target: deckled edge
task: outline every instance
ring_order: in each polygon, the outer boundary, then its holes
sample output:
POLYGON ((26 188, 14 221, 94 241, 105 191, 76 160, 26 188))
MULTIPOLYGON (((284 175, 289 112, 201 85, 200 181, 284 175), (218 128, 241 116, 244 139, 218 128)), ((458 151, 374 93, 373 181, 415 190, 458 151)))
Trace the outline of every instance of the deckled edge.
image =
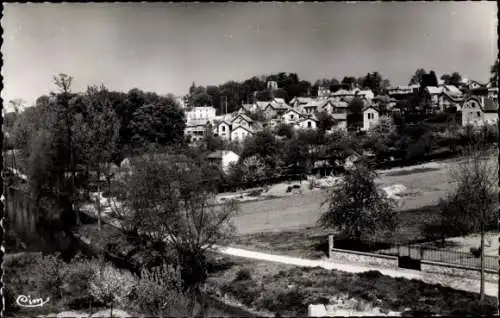
MULTIPOLYGON (((500 22, 500 12, 499 7, 497 1, 497 62, 500 58, 500 22)), ((498 287, 497 303, 498 311, 498 315, 500 312, 500 268, 499 266, 498 287)), ((497 227, 497 232, 500 232, 500 206, 498 207, 497 216, 498 220, 497 227)), ((499 258, 498 262, 500 266, 500 235, 498 239, 499 241, 499 248, 498 252, 499 258)), ((498 180, 499 191, 500 189, 500 171, 499 169, 498 174, 499 182, 498 180)), ((498 138, 498 147, 500 151, 500 134, 498 138)), ((500 132, 500 120, 497 120, 497 125, 500 132)), ((500 165, 500 152, 499 150, 498 158, 498 162, 500 165)), ((499 82, 498 71, 497 73, 497 88, 499 82)), ((500 202, 500 190, 497 196, 500 202)), ((498 112, 500 116, 500 109, 499 107, 498 112)))
MULTIPOLYGON (((0 153, 0 168, 1 172, 0 175, 0 179, 2 186, 0 189, 0 204, 1 208, 0 225, 0 238, 1 242, 0 251, 0 290, 1 302, 0 317, 4 317, 5 305, 5 294, 3 274, 4 273, 3 258, 5 253, 4 240, 4 220, 5 204, 4 189, 3 170, 4 166, 3 155, 3 142, 4 138, 3 125, 3 100, 0 95, 0 109, 2 114, 1 121, 1 138, 0 143, 2 150, 0 153)), ((1 62, 0 81, 0 90, 3 90, 4 85, 3 84, 3 51, 2 51, 4 39, 3 24, 0 24, 0 58, 1 62)), ((0 20, 3 20, 4 6, 2 3, 0 14, 0 20)))
MULTIPOLYGON (((500 12, 499 7, 497 1, 497 62, 500 58, 500 12)), ((498 289, 497 299, 498 315, 500 312, 500 267, 499 267, 498 289)), ((497 227, 497 232, 500 232, 500 207, 499 205, 497 213, 498 222, 497 227)), ((500 235, 498 239, 499 241, 499 248, 498 252, 499 258, 498 262, 500 266, 500 235)), ((499 169, 498 174, 499 182, 498 180, 499 191, 500 189, 500 171, 499 169)), ((500 151, 500 134, 498 138, 498 147, 500 151)), ((500 133, 500 120, 497 120, 497 124, 500 133)), ((500 165, 500 152, 499 150, 498 158, 498 162, 500 165)), ((498 71, 497 73, 497 88, 499 82, 498 71)), ((498 196, 500 202, 500 190, 498 196)), ((498 112, 500 116, 500 109, 499 107, 498 112)))

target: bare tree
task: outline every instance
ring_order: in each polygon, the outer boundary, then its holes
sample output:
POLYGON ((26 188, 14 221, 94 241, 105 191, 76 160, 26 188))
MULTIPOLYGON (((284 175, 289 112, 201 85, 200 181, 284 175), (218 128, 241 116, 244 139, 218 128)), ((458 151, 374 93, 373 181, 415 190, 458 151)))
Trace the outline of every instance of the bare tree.
POLYGON ((494 149, 485 149, 479 144, 475 144, 470 146, 466 149, 463 159, 451 170, 451 175, 453 179, 457 184, 456 190, 448 195, 441 203, 442 211, 443 223, 458 230, 463 234, 478 231, 480 232, 481 278, 480 299, 484 301, 484 236, 488 228, 494 225, 496 220, 497 195, 496 183, 495 179, 498 174, 498 162, 493 158, 497 158, 494 149))
POLYGON ((215 201, 215 194, 205 174, 208 170, 205 166, 186 156, 169 154, 160 155, 146 155, 133 160, 131 172, 122 182, 122 186, 125 190, 123 202, 114 206, 123 226, 130 230, 136 231, 149 241, 160 243, 166 243, 175 250, 180 268, 183 285, 183 292, 192 296, 192 310, 197 296, 201 304, 205 302, 201 292, 207 277, 206 264, 206 252, 217 243, 229 239, 235 230, 230 219, 238 210, 238 206, 234 200, 218 206, 215 201))

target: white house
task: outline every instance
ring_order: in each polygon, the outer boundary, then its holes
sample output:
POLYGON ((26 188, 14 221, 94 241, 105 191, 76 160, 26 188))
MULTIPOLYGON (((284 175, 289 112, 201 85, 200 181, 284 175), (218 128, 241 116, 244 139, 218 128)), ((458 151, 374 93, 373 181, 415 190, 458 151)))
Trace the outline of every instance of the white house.
POLYGON ((318 86, 318 90, 317 97, 319 99, 326 99, 330 96, 331 92, 329 88, 328 87, 324 87, 320 86, 319 88, 318 86))
POLYGON ((368 106, 370 107, 366 107, 363 111, 363 126, 361 130, 366 131, 373 127, 378 123, 380 115, 378 110, 374 107, 372 106, 368 106))
POLYGON ((225 140, 229 140, 231 137, 231 123, 228 122, 224 120, 218 123, 215 128, 215 132, 221 139, 225 140))
POLYGON ((285 124, 291 124, 295 123, 301 119, 302 115, 297 111, 293 109, 290 109, 282 115, 282 119, 285 124))
POLYGON ((296 129, 310 129, 315 130, 317 127, 317 121, 314 117, 310 117, 308 118, 304 118, 295 124, 294 127, 296 129))
POLYGON ((478 98, 473 96, 466 99, 462 107, 462 125, 464 126, 468 125, 479 126, 486 124, 496 124, 498 120, 498 104, 492 99, 482 97, 478 98))
POLYGON ((231 132, 231 140, 238 141, 242 141, 248 137, 248 136, 253 135, 254 131, 253 128, 245 126, 239 125, 235 125, 237 126, 233 126, 233 128, 231 132))
POLYGON ((194 107, 187 111, 185 113, 187 121, 189 122, 192 120, 206 120, 210 121, 214 119, 216 116, 216 110, 214 107, 210 106, 206 106, 202 107, 194 107))
POLYGON ((213 164, 217 165, 219 167, 226 173, 228 172, 229 168, 232 163, 237 163, 240 157, 235 153, 233 151, 225 150, 217 150, 217 151, 210 153, 207 157, 208 161, 213 164))

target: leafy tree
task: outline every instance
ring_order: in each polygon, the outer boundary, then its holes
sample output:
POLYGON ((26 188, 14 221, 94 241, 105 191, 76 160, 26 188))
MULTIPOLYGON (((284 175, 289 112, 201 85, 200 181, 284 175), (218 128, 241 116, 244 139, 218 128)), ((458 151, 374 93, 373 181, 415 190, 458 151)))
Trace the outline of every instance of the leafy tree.
POLYGON ((318 123, 317 125, 320 132, 324 133, 328 130, 329 130, 334 126, 336 125, 336 120, 329 114, 325 111, 322 111, 317 114, 318 123))
POLYGON ((409 86, 410 85, 420 84, 422 82, 424 75, 426 75, 427 74, 425 70, 422 68, 418 68, 415 72, 413 76, 411 78, 409 82, 409 86))
MULTIPOLYGON (((96 178, 97 192, 101 193, 101 177, 105 176, 109 184, 111 176, 110 172, 113 155, 117 149, 119 133, 119 119, 110 103, 109 96, 107 89, 103 86, 99 88, 95 87, 88 87, 84 100, 85 108, 85 113, 75 129, 79 147, 77 149, 87 166, 87 174, 89 169, 95 172, 96 178)), ((95 202, 98 220, 98 228, 101 229, 101 203, 98 197, 95 202)))
POLYGON ((104 264, 98 267, 91 279, 90 284, 90 292, 95 298, 110 306, 110 316, 113 317, 113 307, 116 302, 123 303, 123 302, 131 291, 135 284, 135 279, 129 272, 119 271, 109 264, 104 264))
POLYGON ((391 231, 395 229, 397 225, 397 215, 394 210, 395 204, 393 200, 388 198, 377 186, 374 181, 376 174, 367 167, 360 164, 353 170, 346 174, 339 187, 331 190, 327 199, 323 204, 328 204, 328 210, 320 217, 319 222, 323 227, 339 229, 344 236, 351 239, 360 240, 380 231, 386 230, 391 231))
POLYGON ((161 244, 167 242, 175 251, 183 285, 183 293, 198 293, 207 278, 206 263, 206 252, 216 243, 225 241, 233 235, 234 228, 231 222, 231 218, 238 210, 237 202, 231 201, 221 206, 215 204, 215 190, 210 183, 205 182, 206 178, 204 172, 208 167, 186 156, 175 155, 171 153, 143 156, 134 160, 131 173, 120 186, 126 193, 122 206, 118 207, 119 213, 127 218, 120 218, 122 225, 129 229, 135 229, 143 235, 147 240, 161 244))
POLYGON ((496 162, 497 154, 483 149, 477 145, 470 145, 466 151, 464 159, 452 172, 452 177, 457 183, 457 189, 439 203, 442 209, 443 225, 456 233, 462 234, 474 231, 479 231, 481 235, 481 285, 480 296, 482 301, 484 298, 484 237, 486 229, 495 227, 496 220, 497 204, 496 204, 498 167, 496 162))
POLYGON ((375 95, 381 94, 380 93, 382 89, 382 77, 378 72, 374 72, 372 73, 368 73, 361 81, 361 85, 362 87, 367 88, 373 91, 375 95))
POLYGON ((256 133, 256 134, 244 140, 243 151, 241 155, 242 160, 253 155, 257 155, 259 159, 262 159, 265 164, 266 168, 266 175, 270 175, 274 172, 275 168, 279 166, 280 163, 279 160, 281 148, 276 138, 272 132, 268 130, 264 130, 256 133))
POLYGON ((349 76, 345 76, 342 81, 341 84, 350 86, 350 87, 354 86, 357 82, 357 79, 355 77, 349 76))
POLYGON ((291 125, 283 124, 284 123, 277 125, 275 132, 276 130, 276 135, 286 137, 287 139, 291 139, 294 135, 294 131, 292 126, 291 125))
POLYGON ((248 183, 258 181, 264 179, 266 175, 266 167, 264 162, 254 155, 250 157, 245 158, 241 163, 241 167, 242 181, 244 183, 248 183))
POLYGON ((140 145, 143 143, 155 143, 161 145, 166 145, 178 143, 182 140, 184 133, 185 126, 183 110, 178 108, 173 100, 167 98, 159 102, 145 105, 139 108, 133 115, 133 119, 131 123, 131 128, 134 132, 135 144, 140 145))
POLYGON ((349 103, 348 108, 347 122, 349 127, 356 129, 362 126, 363 118, 363 112, 364 105, 363 101, 360 98, 356 97, 349 103))
POLYGON ((257 101, 269 101, 273 98, 272 97, 271 93, 267 90, 263 90, 258 92, 257 91, 256 97, 257 101))
POLYGON ((161 317, 170 316, 189 316, 185 302, 184 296, 181 292, 181 280, 179 271, 167 264, 163 264, 162 266, 154 267, 148 270, 144 268, 141 272, 140 278, 135 288, 135 293, 137 297, 135 301, 138 311, 152 315, 161 317))
POLYGON ((441 80, 443 80, 446 85, 453 85, 459 87, 461 83, 462 79, 462 76, 457 72, 453 72, 451 75, 447 74, 445 74, 441 76, 441 80))

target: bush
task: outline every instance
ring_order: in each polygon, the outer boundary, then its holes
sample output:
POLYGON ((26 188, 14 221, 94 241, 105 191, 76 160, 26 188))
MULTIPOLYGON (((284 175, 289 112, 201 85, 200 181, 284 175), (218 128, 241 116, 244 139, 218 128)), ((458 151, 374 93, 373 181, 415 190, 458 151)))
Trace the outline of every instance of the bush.
POLYGON ((230 294, 243 304, 250 306, 253 304, 260 294, 260 289, 254 281, 236 281, 238 282, 233 282, 222 285, 221 292, 230 294))
POLYGON ((232 281, 247 281, 252 279, 252 277, 250 271, 250 270, 246 269, 240 269, 236 274, 236 276, 234 280, 232 281))
POLYGON ((133 291, 134 298, 131 303, 137 310, 151 315, 160 316, 188 316, 187 309, 187 301, 180 292, 180 277, 178 272, 173 268, 164 264, 163 266, 153 268, 150 270, 143 270, 140 278, 133 291))
POLYGON ((474 257, 479 258, 481 254, 481 247, 471 247, 470 250, 471 254, 475 255, 474 256, 474 257))
POLYGON ((299 316, 306 314, 306 309, 305 296, 302 292, 297 289, 290 290, 281 290, 270 292, 266 292, 262 297, 261 302, 265 309, 273 312, 278 312, 283 313, 287 312, 294 313, 299 316))

